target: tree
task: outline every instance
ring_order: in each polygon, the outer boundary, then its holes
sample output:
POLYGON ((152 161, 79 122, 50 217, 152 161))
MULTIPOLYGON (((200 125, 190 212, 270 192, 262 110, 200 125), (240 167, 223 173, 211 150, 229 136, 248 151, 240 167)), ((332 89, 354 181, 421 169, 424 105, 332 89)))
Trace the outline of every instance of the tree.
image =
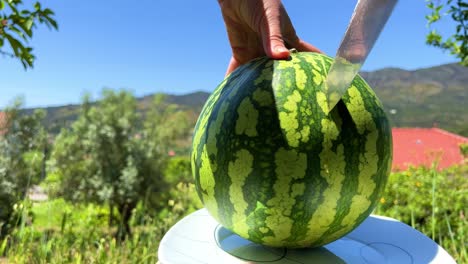
POLYGON ((80 116, 70 129, 62 130, 56 140, 52 154, 53 162, 61 175, 62 179, 62 195, 69 200, 100 203, 109 205, 111 213, 109 223, 113 224, 113 208, 117 209, 119 218, 118 225, 118 238, 123 238, 131 233, 129 222, 132 212, 140 201, 156 209, 163 193, 168 189, 163 173, 168 159, 167 151, 170 147, 172 140, 180 133, 177 128, 181 123, 164 122, 174 114, 170 107, 162 107, 162 100, 156 100, 152 110, 143 122, 141 114, 137 111, 138 107, 137 102, 133 95, 125 91, 116 92, 109 90, 103 90, 103 99, 93 105, 88 98, 84 99, 80 116))
POLYGON ((14 226, 17 219, 13 218, 14 210, 14 205, 20 203, 24 198, 30 185, 39 183, 42 168, 41 164, 44 158, 43 152, 46 142, 46 132, 41 123, 45 116, 45 112, 39 110, 30 115, 25 115, 20 113, 20 109, 21 103, 17 103, 12 107, 7 109, 6 112, 7 121, 4 127, 0 128, 0 131, 4 131, 4 134, 0 136, 0 236, 5 235, 14 226))
POLYGON ((446 50, 460 59, 460 63, 465 66, 468 66, 468 3, 463 0, 447 0, 443 1, 437 0, 427 0, 427 6, 430 10, 430 14, 426 16, 429 28, 435 23, 441 20, 445 16, 449 15, 455 21, 456 25, 455 33, 448 37, 444 38, 437 30, 433 29, 427 34, 426 43, 429 45, 437 47, 443 50, 446 50))
POLYGON ((33 6, 24 8, 23 1, 21 0, 0 0, 0 54, 19 59, 25 69, 33 67, 35 57, 33 53, 33 48, 27 43, 32 39, 34 30, 38 24, 43 24, 52 29, 58 29, 57 22, 53 19, 54 13, 50 8, 43 8, 40 2, 35 2, 33 6), (7 41, 9 43, 10 49, 5 50, 5 45, 7 41))

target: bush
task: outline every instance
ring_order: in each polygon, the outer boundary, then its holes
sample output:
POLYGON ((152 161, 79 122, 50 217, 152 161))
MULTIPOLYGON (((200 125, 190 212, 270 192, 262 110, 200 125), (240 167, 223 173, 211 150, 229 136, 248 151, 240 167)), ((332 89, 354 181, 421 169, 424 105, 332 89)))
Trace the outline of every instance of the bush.
POLYGON ((422 232, 434 240, 443 247, 453 256, 462 263, 468 263, 468 258, 465 247, 466 213, 468 183, 467 179, 468 175, 468 166, 465 165, 439 171, 422 167, 418 168, 411 168, 406 171, 391 174, 384 194, 380 201, 379 205, 376 209, 375 213, 391 217, 406 223, 416 229, 422 232))

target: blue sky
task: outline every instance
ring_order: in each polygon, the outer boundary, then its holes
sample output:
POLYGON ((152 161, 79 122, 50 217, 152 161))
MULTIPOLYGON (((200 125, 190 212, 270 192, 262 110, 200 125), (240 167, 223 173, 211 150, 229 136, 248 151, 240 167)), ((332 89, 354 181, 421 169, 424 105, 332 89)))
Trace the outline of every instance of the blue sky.
MULTIPOLYGON (((60 31, 50 31, 45 27, 39 27, 31 43, 37 56, 34 69, 25 71, 19 61, 0 56, 0 68, 1 86, 0 107, 6 106, 16 96, 23 95, 27 107, 58 105, 80 102, 82 94, 87 91, 97 98, 102 88, 128 89, 138 96, 159 92, 182 94, 200 90, 211 92, 223 78, 231 53, 219 7, 216 0, 203 1, 187 0, 174 1, 162 0, 118 1, 102 0, 96 1, 86 0, 75 1, 42 0, 43 5, 55 10, 60 31)), ((425 45, 425 36, 428 31, 424 17, 428 11, 423 0, 400 0, 363 68, 368 71, 389 67, 413 69, 433 66, 456 61, 449 54, 425 45)), ((313 1, 307 0, 282 0, 300 37, 313 44, 329 55, 334 55, 348 23, 356 1, 330 0, 313 1)), ((452 21, 448 18, 437 27, 443 32, 452 33, 454 26, 452 21)))

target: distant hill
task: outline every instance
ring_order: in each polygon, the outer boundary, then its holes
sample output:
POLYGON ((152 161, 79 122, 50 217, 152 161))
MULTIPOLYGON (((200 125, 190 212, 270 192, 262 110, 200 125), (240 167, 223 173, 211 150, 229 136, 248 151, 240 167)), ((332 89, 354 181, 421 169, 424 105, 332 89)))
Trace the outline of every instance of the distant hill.
MULTIPOLYGON (((175 104, 180 106, 184 108, 189 108, 200 112, 210 93, 198 91, 200 92, 196 92, 182 95, 176 95, 166 94, 165 102, 171 104, 175 104)), ((154 95, 150 95, 140 98, 139 99, 140 103, 147 105, 149 104, 154 96, 154 95)))
POLYGON ((468 137, 468 68, 462 66, 458 64, 446 64, 439 66, 410 71, 393 68, 389 68, 371 72, 364 72, 360 75, 369 83, 383 103, 393 126, 398 127, 428 127, 437 126, 468 137))
MULTIPOLYGON (((415 70, 406 70, 395 68, 387 68, 370 72, 362 72, 361 76, 369 83, 383 103, 393 126, 398 127, 431 127, 435 125, 461 135, 468 136, 468 68, 455 64, 445 64, 445 65, 415 70)), ((63 106, 45 108, 48 117, 46 123, 53 133, 58 133, 61 127, 67 126, 77 117, 79 110, 79 105, 67 105, 63 106)), ((196 117, 210 93, 205 92, 196 92, 183 95, 166 95, 166 102, 177 105, 183 109, 193 111, 196 117)), ((143 112, 147 110, 154 95, 147 95, 139 99, 139 109, 143 112)), ((35 109, 25 109, 26 113, 35 109)))

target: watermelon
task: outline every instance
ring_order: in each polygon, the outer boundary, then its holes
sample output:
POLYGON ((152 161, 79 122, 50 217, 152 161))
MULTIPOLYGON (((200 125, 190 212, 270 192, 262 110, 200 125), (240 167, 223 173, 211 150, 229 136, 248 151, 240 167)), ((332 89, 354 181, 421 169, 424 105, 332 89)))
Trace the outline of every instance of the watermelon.
POLYGON ((226 228, 246 239, 267 246, 296 248, 321 246, 344 236, 360 224, 371 212, 380 198, 390 171, 392 156, 391 129, 381 103, 367 83, 358 75, 334 109, 328 114, 325 92, 325 79, 332 61, 330 57, 316 53, 294 52, 289 60, 272 60, 265 57, 256 59, 238 68, 226 78, 222 82, 209 97, 200 115, 194 130, 191 158, 192 168, 198 194, 209 213, 226 228))

